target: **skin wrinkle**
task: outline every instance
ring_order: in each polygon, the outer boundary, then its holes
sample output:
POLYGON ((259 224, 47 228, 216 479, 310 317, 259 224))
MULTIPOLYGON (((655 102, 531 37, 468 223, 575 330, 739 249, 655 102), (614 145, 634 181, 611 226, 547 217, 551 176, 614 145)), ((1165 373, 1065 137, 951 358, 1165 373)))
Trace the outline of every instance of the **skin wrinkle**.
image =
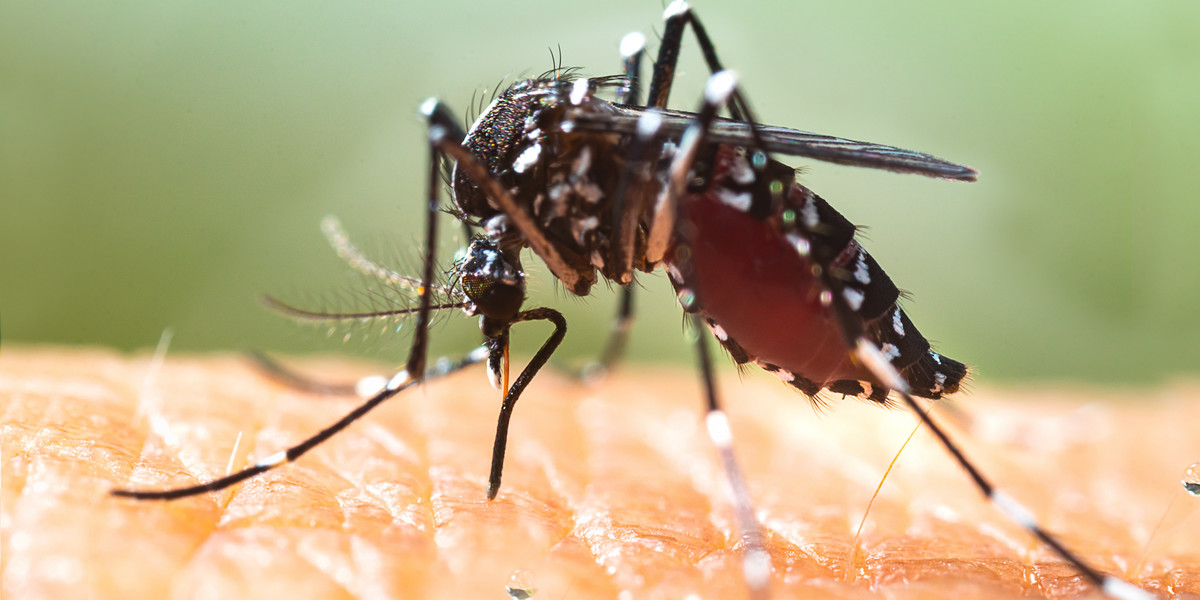
MULTIPOLYGON (((407 527, 412 525, 406 520, 401 518, 388 501, 372 490, 363 477, 348 477, 342 473, 355 470, 355 465, 339 463, 323 459, 320 461, 342 480, 350 484, 357 491, 356 498, 366 496, 376 501, 378 506, 388 514, 392 525, 407 527)), ((427 469, 420 471, 426 474, 426 479, 418 483, 424 488, 422 507, 424 522, 415 526, 423 531, 427 528, 436 529, 436 524, 433 517, 431 496, 433 484, 427 469)), ((350 518, 346 510, 344 495, 339 493, 334 495, 343 514, 343 531, 349 531, 350 518)), ((351 564, 355 573, 363 573, 360 553, 351 551, 351 564)), ((421 440, 426 443, 426 448, 414 449, 422 463, 428 464, 427 435, 420 435, 421 440)), ((390 455, 391 451, 371 434, 366 432, 367 437, 372 440, 374 445, 390 455)), ((382 428, 378 423, 357 423, 359 428, 369 425, 373 429, 382 428)), ((352 536, 364 543, 370 544, 374 542, 358 534, 352 536)), ((406 445, 413 446, 413 440, 402 440, 406 445)), ((318 565, 309 557, 309 562, 319 569, 318 565)), ((353 547, 354 539, 348 542, 353 547)))

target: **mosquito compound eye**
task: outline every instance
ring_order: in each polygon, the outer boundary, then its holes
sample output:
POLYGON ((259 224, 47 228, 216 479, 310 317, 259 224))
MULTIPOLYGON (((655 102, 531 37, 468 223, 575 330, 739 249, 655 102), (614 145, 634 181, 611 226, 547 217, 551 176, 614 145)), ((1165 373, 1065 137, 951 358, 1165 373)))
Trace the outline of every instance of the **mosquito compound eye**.
POLYGON ((476 313, 501 321, 508 321, 520 310, 525 298, 524 276, 519 267, 511 260, 493 243, 484 239, 473 241, 467 250, 466 257, 459 265, 460 283, 463 293, 476 305, 476 313))

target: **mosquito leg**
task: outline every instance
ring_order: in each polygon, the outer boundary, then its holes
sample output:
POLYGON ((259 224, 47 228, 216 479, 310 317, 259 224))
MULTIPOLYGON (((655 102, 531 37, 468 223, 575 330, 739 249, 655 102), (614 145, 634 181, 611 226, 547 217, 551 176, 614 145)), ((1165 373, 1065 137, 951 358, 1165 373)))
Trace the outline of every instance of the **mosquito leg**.
MULTIPOLYGON (((661 125, 662 119, 656 112, 649 112, 640 117, 633 142, 630 146, 628 159, 619 179, 614 202, 614 241, 610 249, 609 264, 614 266, 609 276, 623 286, 620 305, 604 350, 597 362, 586 365, 580 375, 583 379, 594 379, 605 375, 622 355, 627 342, 633 319, 633 291, 632 287, 634 250, 644 205, 647 200, 648 186, 655 157, 646 157, 647 153, 655 147, 653 143, 661 125)), ((640 64, 645 42, 644 35, 635 32, 627 35, 621 42, 624 75, 629 79, 629 85, 618 92, 618 102, 636 104, 640 93, 640 64)))
POLYGON ((513 410, 520 395, 532 379, 545 364, 564 338, 566 331, 566 321, 560 312, 549 308, 536 308, 517 314, 512 323, 537 320, 549 320, 554 326, 554 331, 512 384, 504 398, 498 420, 490 471, 487 496, 489 500, 494 499, 499 491, 506 448, 508 431, 513 410))
MULTIPOLYGON (((613 206, 613 239, 607 264, 615 266, 609 276, 622 285, 621 301, 604 349, 597 360, 584 366, 577 376, 590 381, 602 378, 623 355, 633 321, 633 292, 632 285, 634 248, 645 197, 645 182, 649 180, 651 163, 647 162, 644 156, 651 145, 661 119, 657 114, 648 114, 644 123, 640 123, 628 159, 619 179, 613 206), (636 176, 639 180, 631 199, 630 195, 631 180, 636 176)), ((627 83, 616 92, 617 103, 637 105, 640 94, 640 73, 646 38, 640 32, 633 32, 623 37, 620 46, 623 62, 623 72, 627 83)))
POLYGON ((424 265, 421 282, 416 291, 420 299, 413 339, 405 370, 409 373, 416 373, 418 377, 424 373, 427 359, 431 310, 432 288, 436 259, 438 214, 440 210, 440 195, 442 155, 439 149, 439 142, 448 132, 444 126, 435 123, 431 121, 428 133, 429 143, 429 169, 427 181, 425 243, 423 254, 424 265))
POLYGON ((617 90, 615 99, 617 103, 635 106, 639 106, 641 87, 641 64, 645 51, 645 36, 639 32, 631 32, 621 40, 619 48, 622 58, 622 73, 626 79, 626 84, 617 90))
POLYGON ((695 327, 698 363, 705 394, 706 412, 705 422, 708 434, 721 459, 729 484, 738 531, 743 542, 743 568, 744 578, 751 598, 762 599, 769 597, 769 585, 772 568, 771 558, 765 546, 765 535, 756 516, 745 479, 735 455, 731 428, 727 415, 721 407, 717 394, 712 365, 707 345, 707 337, 703 332, 706 324, 697 310, 695 299, 701 294, 693 277, 691 263, 684 258, 677 266, 680 271, 678 275, 685 284, 679 292, 679 301, 695 327))
POLYGON ((744 476, 734 454, 732 434, 727 415, 719 405, 711 362, 707 347, 707 336, 703 334, 704 324, 698 315, 693 314, 692 318, 697 331, 698 362, 706 395, 706 426, 710 439, 720 455, 730 486, 738 529, 744 543, 743 556, 743 569, 746 582, 752 598, 766 598, 772 566, 770 556, 765 547, 765 537, 756 517, 744 476))
MULTIPOLYGON (((650 177, 649 166, 644 156, 661 124, 661 118, 657 115, 645 115, 639 122, 626 164, 622 171, 614 197, 613 214, 613 232, 608 261, 612 267, 606 275, 624 286, 632 281, 634 247, 641 217, 642 206, 645 201, 645 183, 650 177), (639 185, 634 185, 632 199, 630 195, 632 181, 635 176, 639 177, 639 185)), ((645 38, 640 32, 632 32, 623 38, 620 45, 623 73, 628 83, 617 91, 617 103, 637 105, 640 95, 641 62, 644 52, 645 38)))
POLYGON ((633 300, 634 294, 632 285, 622 287, 620 302, 617 313, 612 322, 606 343, 600 355, 595 361, 585 364, 581 370, 577 373, 577 377, 587 382, 597 382, 603 380, 623 356, 634 321, 633 308, 633 300))
MULTIPOLYGON (((398 392, 425 378, 429 336, 428 327, 432 312, 435 308, 432 301, 437 242, 437 220, 439 209, 441 155, 438 142, 446 136, 446 126, 431 122, 429 133, 430 151, 424 256, 424 266, 421 280, 415 291, 420 299, 416 312, 417 317, 413 341, 405 368, 390 379, 384 388, 345 417, 298 445, 260 460, 257 464, 225 477, 204 484, 171 490, 153 491, 113 490, 112 494, 126 497, 168 500, 223 489, 248 478, 294 460, 343 429, 398 392)), ((300 318, 345 318, 345 315, 306 312, 269 300, 286 312, 300 318)), ((481 360, 487 355, 485 348, 481 353, 474 352, 461 362, 459 368, 481 360)), ((411 308, 377 313, 365 313, 367 317, 412 312, 411 308)))
MULTIPOLYGON (((730 71, 719 71, 710 77, 705 88, 705 98, 694 120, 682 137, 668 170, 668 185, 664 193, 660 193, 654 208, 645 255, 646 263, 652 265, 662 260, 673 233, 678 200, 686 193, 689 185, 707 186, 704 174, 691 174, 692 169, 711 129, 721 106, 731 106, 742 98, 737 86, 737 75, 730 71)), ((751 123, 751 143, 747 144, 750 155, 749 164, 754 173, 754 183, 759 192, 751 196, 753 202, 747 211, 752 215, 773 215, 773 209, 783 202, 786 187, 778 176, 772 176, 768 171, 771 161, 757 128, 751 123)), ((742 101, 744 115, 750 113, 742 101)), ((794 171, 788 170, 790 176, 794 171)))
POLYGON ((654 264, 661 261, 669 245, 674 230, 678 199, 685 194, 689 183, 688 177, 720 108, 726 105, 736 89, 736 77, 731 71, 721 71, 710 77, 705 88, 705 97, 694 121, 685 132, 669 167, 667 189, 660 193, 654 208, 648 236, 645 256, 647 264, 654 264))
POLYGON ((1151 600, 1154 596, 1130 583, 1098 571, 1069 549, 1053 534, 1045 530, 1038 522, 1033 513, 1008 494, 994 486, 965 454, 962 450, 916 401, 911 394, 908 384, 876 344, 860 336, 853 348, 854 355, 886 386, 897 392, 908 406, 933 433, 954 459, 967 473, 981 493, 1005 516, 1028 531, 1056 553, 1091 582, 1101 588, 1104 593, 1114 598, 1151 600))
MULTIPOLYGON (((362 379, 356 384, 331 384, 320 382, 285 367, 261 352, 252 350, 248 354, 267 375, 286 385, 311 393, 326 394, 356 394, 365 398, 372 396, 381 388, 382 382, 387 382, 384 377, 362 379)), ((305 321, 353 321, 358 322, 374 319, 387 319, 417 313, 420 307, 409 307, 376 311, 354 312, 343 313, 306 310, 289 305, 270 296, 264 296, 263 301, 268 307, 296 320, 305 321)), ((429 304, 429 310, 461 309, 467 305, 463 302, 429 304)))
MULTIPOLYGON (((329 383, 317 380, 305 374, 285 366, 265 353, 257 350, 249 350, 246 355, 264 375, 281 384, 306 393, 321 395, 356 395, 363 399, 369 399, 385 387, 389 378, 382 375, 372 375, 364 377, 353 383, 329 383)), ((436 371, 437 367, 427 369, 427 374, 436 371)))
MULTIPOLYGON (((685 0, 674 0, 664 11, 665 24, 651 81, 647 105, 660 108, 666 108, 672 86, 685 28, 690 24, 711 74, 725 70, 716 54, 715 47, 702 24, 692 11, 690 6, 685 0)), ((735 120, 746 121, 748 116, 740 98, 735 98, 729 107, 731 115, 735 120)))
POLYGON ((619 312, 612 326, 612 330, 598 364, 603 370, 603 372, 607 372, 623 354, 634 319, 633 311, 634 307, 633 300, 634 296, 632 286, 627 286, 622 289, 619 312))
POLYGON ((613 212, 613 231, 605 275, 623 286, 632 282, 633 276, 635 247, 646 204, 652 201, 650 197, 658 187, 654 185, 653 170, 658 158, 656 150, 661 148, 654 143, 662 124, 662 117, 657 112, 651 111, 643 114, 639 119, 629 149, 627 160, 620 176, 614 197, 613 212))
MULTIPOLYGON (((664 11, 665 26, 650 86, 648 98, 649 106, 666 109, 685 28, 690 24, 706 63, 713 76, 723 72, 724 68, 717 56, 715 47, 699 19, 685 0, 674 0, 664 11)), ((724 102, 734 120, 750 123, 752 143, 747 145, 751 151, 760 156, 761 160, 751 160, 751 165, 755 172, 757 183, 763 187, 754 198, 770 198, 771 207, 757 207, 751 214, 771 214, 765 211, 777 207, 782 200, 781 188, 772 186, 771 178, 765 177, 764 168, 768 163, 765 143, 744 95, 735 89, 729 99, 724 102)))
POLYGON ((461 144, 466 135, 446 108, 436 98, 429 98, 420 109, 430 123, 430 140, 435 149, 455 161, 508 218, 510 223, 519 230, 531 249, 542 259, 553 274, 570 290, 580 295, 585 295, 594 281, 584 276, 584 272, 591 273, 591 268, 582 270, 573 265, 586 265, 590 263, 581 256, 572 254, 566 249, 560 250, 553 245, 529 212, 518 204, 512 194, 492 176, 485 165, 470 151, 461 144))
POLYGON ((286 367, 262 351, 256 350, 250 350, 246 354, 264 374, 280 383, 295 389, 309 393, 323 395, 355 395, 357 389, 355 384, 345 384, 321 382, 286 367))
POLYGON ((393 396, 419 382, 446 376, 485 359, 487 355, 487 347, 480 347, 456 362, 439 364, 421 377, 411 377, 408 371, 402 370, 392 377, 383 389, 338 421, 297 445, 262 459, 254 465, 232 474, 203 484, 175 489, 152 491, 117 489, 111 491, 111 495, 144 500, 171 500, 224 489, 242 481, 284 464, 294 461, 310 450, 344 429, 382 403, 393 396))

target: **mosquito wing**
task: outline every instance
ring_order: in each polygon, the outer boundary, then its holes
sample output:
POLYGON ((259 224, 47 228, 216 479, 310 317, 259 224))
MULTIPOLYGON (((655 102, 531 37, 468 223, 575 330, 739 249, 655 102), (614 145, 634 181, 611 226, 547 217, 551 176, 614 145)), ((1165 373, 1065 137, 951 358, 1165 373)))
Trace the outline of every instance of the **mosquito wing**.
MULTIPOLYGON (((910 173, 936 178, 961 181, 975 181, 978 173, 974 169, 927 154, 880 144, 858 141, 775 126, 755 125, 767 151, 785 155, 806 157, 838 164, 878 169, 901 173, 910 173)), ((579 130, 633 133, 642 114, 652 109, 613 104, 611 112, 577 114, 573 125, 579 130)), ((709 134, 709 141, 716 143, 746 146, 753 140, 750 123, 718 118, 709 134)), ((695 118, 695 113, 670 110, 657 110, 663 118, 659 139, 679 140, 695 118)))

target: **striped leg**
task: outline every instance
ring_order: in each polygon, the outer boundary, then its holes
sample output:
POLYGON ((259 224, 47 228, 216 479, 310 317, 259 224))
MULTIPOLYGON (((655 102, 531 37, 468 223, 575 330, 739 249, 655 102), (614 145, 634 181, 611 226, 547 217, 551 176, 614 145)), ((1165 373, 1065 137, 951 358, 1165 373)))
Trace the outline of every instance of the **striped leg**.
POLYGON ((297 445, 262 459, 254 465, 216 480, 193 486, 166 490, 151 491, 117 489, 110 492, 113 496, 126 497, 143 500, 171 500, 221 490, 279 466, 293 461, 342 430, 396 394, 420 382, 445 376, 481 361, 487 356, 487 347, 480 347, 456 362, 437 365, 419 378, 410 377, 408 370, 400 371, 388 381, 384 388, 354 410, 338 421, 297 445))
MULTIPOLYGON (((446 115, 435 103, 427 103, 423 108, 430 121, 428 186, 425 207, 426 219, 423 273, 419 280, 398 276, 403 280, 395 282, 410 285, 418 299, 418 307, 362 314, 334 314, 305 311, 268 299, 268 304, 287 314, 300 318, 315 319, 374 318, 381 316, 411 313, 416 314, 415 331, 406 367, 395 375, 378 391, 364 403, 341 419, 298 445, 265 458, 252 466, 222 478, 193 486, 160 491, 112 490, 112 495, 142 499, 170 500, 224 489, 244 480, 294 460, 342 430, 396 394, 430 376, 440 376, 460 369, 484 359, 487 355, 486 348, 474 351, 458 363, 438 368, 428 375, 426 370, 429 336, 428 326, 433 311, 440 308, 463 307, 463 302, 441 305, 433 304, 433 297, 439 290, 435 283, 438 214, 440 210, 441 163, 448 129, 454 131, 453 119, 441 124, 446 115)), ((348 242, 341 243, 336 222, 326 223, 326 232, 332 243, 356 269, 389 280, 394 274, 380 270, 377 266, 362 258, 348 242)))
MULTIPOLYGON (((716 54, 715 47, 702 24, 692 11, 690 6, 685 0, 674 0, 664 11, 664 28, 651 82, 646 106, 666 108, 674 77, 676 65, 681 48, 683 32, 690 24, 711 75, 725 70, 716 54)), ((735 120, 748 121, 749 114, 741 98, 735 98, 729 106, 730 113, 735 120)))
POLYGON ((765 547, 765 536, 756 516, 743 473, 735 456, 732 432, 727 415, 721 407, 717 396, 711 362, 707 347, 707 336, 702 333, 704 326, 702 321, 697 315, 691 315, 697 331, 698 361, 706 397, 707 411, 705 421, 708 434, 720 456, 730 485, 736 519, 743 544, 743 571, 746 584, 752 598, 766 598, 768 594, 772 565, 770 556, 765 547))
POLYGON ((873 342, 861 337, 855 343, 853 353, 885 385, 899 394, 908 406, 934 434, 940 442, 966 472, 981 492, 993 505, 1014 522, 1027 530, 1074 567, 1086 578, 1102 589, 1105 594, 1123 600, 1150 600, 1156 597, 1126 581, 1098 571, 1065 546, 1056 536, 1042 528, 1033 513, 986 478, 975 465, 916 401, 910 392, 909 384, 892 365, 888 358, 873 342))
MULTIPOLYGON (((626 166, 622 171, 615 196, 613 212, 614 240, 610 252, 609 263, 617 267, 613 279, 622 284, 620 304, 603 351, 596 361, 586 364, 579 374, 582 379, 595 381, 603 378, 622 357, 633 325, 633 256, 642 205, 643 195, 639 193, 633 198, 628 197, 631 183, 636 176, 644 181, 648 173, 641 173, 641 167, 650 165, 646 160, 646 150, 651 147, 657 127, 639 128, 626 166)), ((620 49, 626 84, 618 90, 616 97, 617 103, 637 105, 640 97, 640 73, 646 38, 640 33, 635 32, 627 35, 621 40, 620 49)))
MULTIPOLYGON (((772 567, 770 556, 765 547, 765 536, 757 520, 744 476, 734 453, 732 432, 726 414, 720 406, 705 335, 697 335, 698 362, 706 397, 706 429, 721 458, 731 490, 736 520, 743 545, 743 571, 748 590, 753 598, 767 598, 772 567)), ((686 179, 718 111, 733 98, 736 90, 736 76, 730 71, 721 71, 710 77, 705 92, 705 98, 695 121, 685 134, 671 164, 668 188, 661 194, 650 236, 650 247, 656 249, 656 255, 660 260, 673 230, 678 200, 686 193, 686 179), (661 245, 656 247, 656 232, 661 245)), ((680 266, 681 276, 688 286, 680 291, 680 300, 687 312, 695 310, 689 299, 702 295, 690 277, 690 266, 685 262, 680 266)), ((699 315, 691 314, 698 332, 706 326, 699 315)))

